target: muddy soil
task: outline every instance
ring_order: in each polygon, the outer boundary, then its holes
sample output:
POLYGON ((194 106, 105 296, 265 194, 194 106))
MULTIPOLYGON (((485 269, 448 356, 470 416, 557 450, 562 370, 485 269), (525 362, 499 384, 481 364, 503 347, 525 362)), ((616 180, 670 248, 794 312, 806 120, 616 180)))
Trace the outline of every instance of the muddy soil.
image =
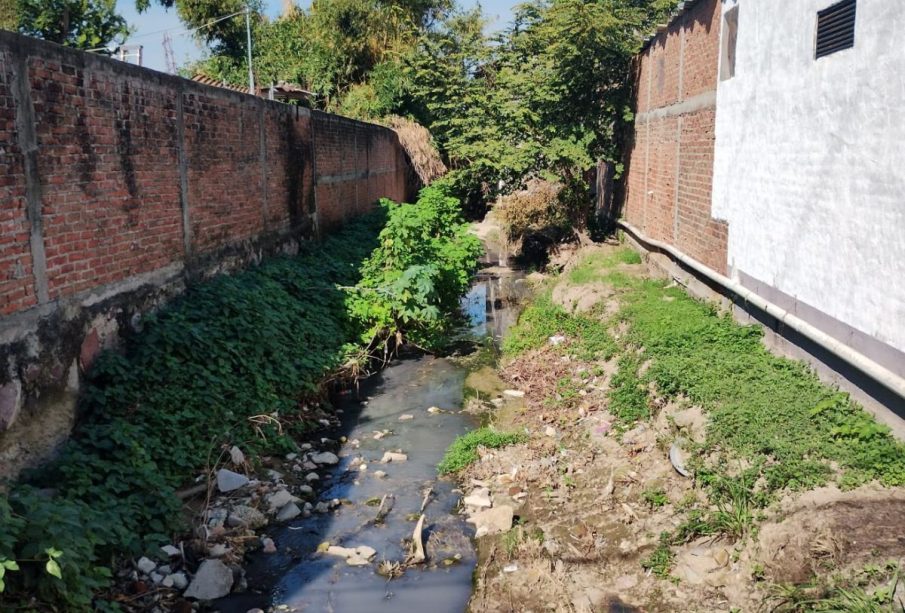
MULTIPOLYGON (((769 507, 746 538, 705 537, 677 547, 671 573, 663 579, 641 565, 657 548, 661 532, 674 530, 685 518, 683 510, 704 497, 691 478, 680 475, 669 458, 670 445, 678 437, 701 439, 708 423, 705 412, 687 402, 654 401, 654 418, 626 432, 619 432, 608 406, 607 392, 616 367, 614 362, 584 362, 566 356, 552 343, 501 365, 497 378, 485 370, 478 379, 486 392, 486 419, 506 430, 528 432, 528 442, 498 450, 488 450, 462 475, 463 489, 475 482, 490 487, 494 506, 505 504, 515 507, 516 525, 507 533, 478 539, 479 557, 470 611, 771 611, 782 603, 775 586, 813 582, 836 573, 854 572, 868 563, 905 562, 905 490, 870 485, 846 492, 830 487, 789 496, 769 507), (558 397, 557 382, 566 375, 585 381, 576 397, 558 397), (524 398, 505 397, 501 389, 523 390, 524 398)), ((589 311, 596 303, 605 302, 604 317, 618 307, 618 295, 602 283, 584 289, 563 283, 553 290, 553 299, 570 310, 589 311)), ((644 264, 620 266, 623 272, 639 277, 649 274, 644 264)))

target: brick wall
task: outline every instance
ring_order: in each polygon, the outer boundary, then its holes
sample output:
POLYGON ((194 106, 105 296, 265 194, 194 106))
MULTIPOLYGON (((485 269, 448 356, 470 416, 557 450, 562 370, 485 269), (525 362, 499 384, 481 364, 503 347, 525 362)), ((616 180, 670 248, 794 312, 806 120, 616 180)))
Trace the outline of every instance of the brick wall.
POLYGON ((721 273, 727 271, 727 225, 711 217, 715 108, 719 56, 720 2, 716 0, 698 0, 693 3, 686 2, 684 10, 650 41, 635 61, 636 122, 626 162, 622 207, 625 218, 652 238, 672 244, 685 253, 721 273))
POLYGON ((0 31, 0 380, 0 479, 41 458, 68 433, 80 379, 98 352, 139 327, 141 316, 181 291, 193 279, 241 267, 273 253, 296 249, 300 240, 326 234, 341 223, 371 208, 378 198, 409 199, 415 186, 408 160, 394 132, 386 128, 245 95, 0 31))

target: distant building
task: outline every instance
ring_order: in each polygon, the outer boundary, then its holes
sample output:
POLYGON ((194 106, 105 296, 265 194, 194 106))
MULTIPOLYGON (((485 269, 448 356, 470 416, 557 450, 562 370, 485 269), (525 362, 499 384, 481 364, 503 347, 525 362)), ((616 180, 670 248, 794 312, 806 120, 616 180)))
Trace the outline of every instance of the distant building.
MULTIPOLYGON (((627 158, 622 217, 643 235, 666 244, 760 296, 852 349, 892 375, 893 388, 905 386, 905 53, 894 34, 905 29, 905 2, 884 0, 701 0, 681 2, 673 18, 646 45, 636 61, 636 120, 633 143, 627 158)), ((905 399, 879 391, 883 403, 896 409, 905 406, 905 399)), ((835 368, 832 359, 817 358, 835 368)))

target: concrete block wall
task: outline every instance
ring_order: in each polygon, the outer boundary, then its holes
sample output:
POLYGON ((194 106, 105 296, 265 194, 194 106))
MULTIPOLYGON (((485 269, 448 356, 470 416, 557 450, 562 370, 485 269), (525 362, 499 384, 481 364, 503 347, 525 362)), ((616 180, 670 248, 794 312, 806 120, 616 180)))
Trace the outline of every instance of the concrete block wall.
POLYGON ((683 12, 651 39, 635 60, 636 121, 627 159, 624 186, 623 214, 627 220, 651 237, 674 245, 684 252, 717 271, 725 273, 727 268, 727 225, 711 215, 714 144, 715 107, 718 72, 721 13, 719 0, 698 0, 686 3, 683 12))
POLYGON ((296 249, 299 241, 327 233, 371 207, 378 198, 408 199, 416 187, 406 156, 394 132, 383 127, 256 98, 0 31, 0 376, 0 481, 45 458, 67 435, 73 421, 79 382, 98 352, 139 328, 142 315, 167 301, 195 280, 255 263, 267 255, 296 249))

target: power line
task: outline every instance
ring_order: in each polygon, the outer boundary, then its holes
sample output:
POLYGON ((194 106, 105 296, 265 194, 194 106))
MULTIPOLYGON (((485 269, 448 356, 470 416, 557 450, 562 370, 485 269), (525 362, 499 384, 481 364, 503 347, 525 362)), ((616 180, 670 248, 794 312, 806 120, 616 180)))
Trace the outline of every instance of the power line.
POLYGON ((166 33, 173 33, 178 36, 194 32, 239 15, 245 14, 247 10, 242 10, 237 12, 221 17, 196 27, 187 29, 170 28, 142 34, 138 36, 130 37, 128 41, 136 40, 166 33))

